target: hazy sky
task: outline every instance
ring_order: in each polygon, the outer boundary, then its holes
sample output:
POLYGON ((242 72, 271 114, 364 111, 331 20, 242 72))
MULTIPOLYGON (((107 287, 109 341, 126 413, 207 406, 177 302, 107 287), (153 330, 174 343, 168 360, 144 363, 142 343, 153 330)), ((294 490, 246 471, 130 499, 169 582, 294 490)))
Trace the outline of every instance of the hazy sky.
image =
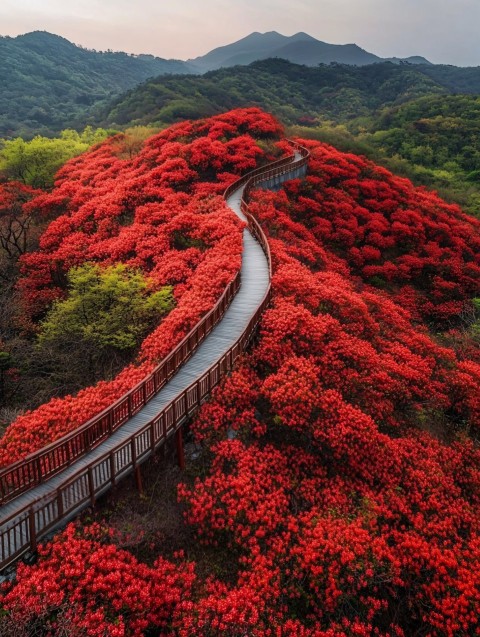
POLYGON ((422 55, 434 62, 480 66, 480 0, 234 0, 230 2, 223 0, 0 0, 0 35, 16 35, 34 30, 45 30, 61 35, 78 44, 99 50, 111 49, 137 53, 150 53, 163 57, 189 58, 204 54, 214 47, 232 42, 254 31, 278 31, 288 36, 302 30, 323 41, 340 44, 354 42, 380 57, 422 55))

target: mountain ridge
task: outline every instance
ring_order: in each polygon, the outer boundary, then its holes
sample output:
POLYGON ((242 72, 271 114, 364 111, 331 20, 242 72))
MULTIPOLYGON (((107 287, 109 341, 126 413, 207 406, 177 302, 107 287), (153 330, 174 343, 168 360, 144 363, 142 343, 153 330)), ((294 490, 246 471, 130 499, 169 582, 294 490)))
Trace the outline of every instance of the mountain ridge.
POLYGON ((66 50, 75 50, 93 54, 117 56, 125 56, 130 59, 150 61, 163 66, 162 71, 166 73, 201 73, 223 67, 249 63, 271 57, 281 57, 295 63, 303 63, 308 66, 331 62, 362 65, 377 62, 391 61, 395 63, 406 62, 414 64, 431 64, 424 56, 414 55, 404 58, 395 56, 384 58, 368 51, 355 43, 334 44, 321 41, 305 32, 298 32, 291 36, 286 36, 275 31, 261 32, 255 31, 231 43, 214 48, 203 55, 185 60, 170 58, 164 58, 147 53, 135 54, 119 51, 90 49, 79 44, 74 43, 62 36, 43 30, 36 30, 15 36, 0 36, 0 45, 8 41, 15 46, 26 44, 28 49, 38 52, 41 44, 44 52, 46 44, 57 49, 60 44, 66 50), (247 56, 244 62, 240 62, 236 59, 237 55, 247 56), (298 58, 305 57, 305 62, 298 58))
POLYGON ((106 110, 98 109, 86 123, 103 126, 150 125, 163 125, 186 119, 211 116, 226 109, 254 105, 267 108, 284 122, 294 124, 305 118, 314 120, 319 117, 334 121, 369 115, 374 110, 406 101, 427 94, 449 92, 449 88, 425 73, 425 69, 436 68, 428 66, 398 65, 389 63, 366 65, 358 67, 348 65, 307 67, 281 59, 268 59, 254 62, 246 67, 242 65, 214 70, 201 75, 162 77, 149 80, 109 103, 106 110))
MULTIPOLYGON (((159 77, 163 83, 172 75, 188 77, 187 84, 195 85, 194 78, 215 70, 239 65, 243 67, 272 58, 311 68, 334 63, 361 68, 372 63, 381 65, 385 61, 354 44, 340 45, 328 45, 303 32, 288 36, 272 31, 266 33, 254 32, 234 43, 214 49, 202 57, 187 61, 162 59, 148 54, 129 54, 122 52, 90 50, 74 44, 67 39, 45 31, 35 31, 14 37, 0 37, 0 53, 3 63, 0 67, 0 137, 22 136, 26 138, 39 134, 48 136, 68 127, 82 128, 85 120, 95 118, 94 112, 147 81, 159 77)), ((194 99, 190 94, 187 111, 182 96, 180 110, 183 116, 196 116, 198 103, 205 98, 194 99)), ((471 82, 468 71, 457 83, 457 90, 468 87, 471 82)), ((405 63, 413 69, 415 65, 407 62, 424 62, 423 58, 415 57, 405 60, 392 58, 392 62, 405 63)), ((429 65, 432 76, 439 73, 437 66, 429 65)), ((216 106, 213 112, 207 107, 207 115, 219 111, 216 106)), ((136 110, 142 111, 144 106, 138 105, 136 110)), ((450 72, 456 76, 456 66, 450 72)), ((174 103, 171 108, 177 112, 177 107, 174 103)), ((153 107, 158 99, 153 97, 153 107)), ((178 119, 174 112, 173 121, 178 119)))
POLYGON ((0 46, 10 45, 16 47, 20 50, 22 48, 39 53, 44 54, 53 50, 57 53, 60 46, 66 51, 74 51, 89 54, 94 54, 113 57, 121 56, 133 60, 144 60, 153 61, 159 69, 161 64, 166 68, 170 66, 173 72, 177 73, 184 67, 189 68, 187 63, 183 60, 162 58, 151 54, 135 54, 122 51, 105 50, 99 50, 91 49, 75 43, 60 35, 43 30, 36 30, 13 37, 0 35, 0 46))
POLYGON ((0 95, 0 136, 43 134, 71 126, 86 108, 119 95, 151 77, 171 73, 180 74, 190 72, 188 65, 180 61, 144 56, 133 56, 120 52, 98 52, 79 47, 65 38, 43 31, 36 31, 13 38, 0 36, 0 54, 2 61, 0 68, 0 81, 2 88, 0 95))
POLYGON ((249 64, 256 61, 274 57, 285 59, 294 63, 315 66, 319 64, 340 63, 360 66, 387 61, 398 63, 408 62, 414 64, 432 64, 421 56, 411 56, 407 58, 383 58, 367 51, 354 43, 342 44, 332 44, 321 41, 304 32, 299 32, 291 36, 285 36, 275 31, 271 31, 264 33, 254 32, 230 44, 215 48, 206 54, 186 61, 201 73, 220 68, 249 64))

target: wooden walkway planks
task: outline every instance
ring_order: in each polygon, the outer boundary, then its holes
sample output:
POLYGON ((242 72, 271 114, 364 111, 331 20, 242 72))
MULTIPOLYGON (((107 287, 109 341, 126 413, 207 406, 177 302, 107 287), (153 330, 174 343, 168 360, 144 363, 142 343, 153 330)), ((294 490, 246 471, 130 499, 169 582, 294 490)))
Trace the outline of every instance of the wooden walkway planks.
MULTIPOLYGON (((225 356, 240 339, 251 322, 269 289, 269 264, 262 248, 246 228, 243 235, 244 249, 241 268, 242 284, 222 319, 210 333, 192 356, 157 394, 129 420, 91 452, 87 453, 66 469, 2 506, 0 513, 0 565, 10 563, 31 547, 32 526, 39 537, 74 516, 83 508, 93 503, 92 493, 99 494, 111 487, 118 478, 131 472, 135 465, 145 460, 153 451, 154 426, 144 431, 146 425, 167 407, 163 421, 155 426, 164 428, 156 436, 163 440, 175 430, 168 427, 168 420, 172 421, 171 408, 174 419, 177 402, 180 415, 194 410, 208 392, 220 379, 220 371, 210 371, 218 361, 226 360, 225 356), (209 374, 204 384, 202 378, 209 369, 209 374), (108 458, 108 452, 113 449, 117 451, 108 458), (197 388, 191 388, 193 381, 197 381, 197 388), (190 392, 190 397, 184 393, 188 387, 190 392), (85 473, 78 476, 82 469, 86 469, 85 473), (208 391, 200 388, 208 385, 208 391), (68 484, 74 475, 75 481, 68 484)), ((240 209, 244 185, 227 197, 227 203, 240 218, 247 219, 240 209)), ((299 175, 299 168, 292 164, 292 168, 280 176, 282 181, 299 175)), ((295 164, 306 156, 295 152, 295 164)), ((234 360, 230 354, 230 363, 226 362, 227 369, 231 368, 234 360)), ((275 185, 280 182, 276 176, 275 185)))

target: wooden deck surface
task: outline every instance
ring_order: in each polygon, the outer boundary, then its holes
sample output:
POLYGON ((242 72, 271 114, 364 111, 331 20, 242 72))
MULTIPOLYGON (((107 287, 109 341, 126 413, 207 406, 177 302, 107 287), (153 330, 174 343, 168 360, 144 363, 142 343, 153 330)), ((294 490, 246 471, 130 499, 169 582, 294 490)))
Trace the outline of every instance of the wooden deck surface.
MULTIPOLYGON (((158 394, 154 397, 133 417, 93 450, 79 459, 65 470, 19 496, 1 507, 0 519, 8 519, 8 523, 0 523, 0 531, 12 530, 2 536, 3 551, 4 557, 9 554, 10 541, 13 547, 28 541, 28 521, 25 517, 25 508, 34 505, 56 490, 60 486, 66 484, 81 468, 87 466, 124 441, 127 441, 167 405, 207 371, 215 362, 219 360, 240 337, 262 301, 269 285, 269 266, 265 255, 259 243, 253 238, 248 229, 243 232, 243 252, 241 272, 241 286, 222 319, 192 356, 179 370, 158 394), (19 518, 15 514, 23 511, 22 518, 26 523, 19 524, 19 518)), ((68 509, 69 500, 80 504, 75 513, 89 505, 83 493, 88 493, 88 485, 78 481, 65 491, 65 509, 68 509)), ((242 186, 227 199, 227 204, 241 219, 246 220, 240 209, 240 203, 243 191, 242 186)), ((99 465, 91 478, 100 485, 105 483, 104 469, 99 465)), ((41 519, 37 516, 35 527, 48 526, 48 507, 41 511, 41 519)), ((283 175, 283 181, 289 178, 298 176, 294 169, 291 174, 283 175)), ((51 504, 51 515, 56 516, 55 504, 51 504)), ((123 462, 115 470, 121 472, 123 462)), ((125 465, 132 459, 125 457, 125 465)), ((61 523, 74 516, 70 514, 61 523)), ((124 452, 128 456, 128 446, 124 452)))

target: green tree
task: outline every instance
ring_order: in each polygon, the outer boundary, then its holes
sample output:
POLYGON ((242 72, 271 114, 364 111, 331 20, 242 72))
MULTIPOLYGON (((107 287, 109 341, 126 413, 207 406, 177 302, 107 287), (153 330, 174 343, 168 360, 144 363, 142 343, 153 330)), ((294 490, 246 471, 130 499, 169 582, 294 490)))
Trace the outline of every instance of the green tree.
POLYGON ((94 129, 87 127, 82 133, 72 130, 62 131, 59 138, 49 138, 37 136, 30 141, 26 141, 21 138, 17 138, 13 140, 4 140, 0 152, 0 171, 9 179, 16 180, 33 187, 46 189, 53 186, 54 177, 59 168, 70 159, 88 150, 92 145, 101 141, 107 137, 109 133, 103 129, 94 129))
POLYGON ((137 270, 118 264, 105 268, 93 263, 87 263, 81 266, 73 268, 68 272, 68 294, 66 298, 55 302, 40 327, 38 341, 41 348, 53 348, 53 354, 67 353, 80 374, 87 374, 91 381, 110 376, 131 357, 140 341, 165 313, 171 310, 174 304, 171 287, 167 286, 153 292, 151 282, 137 270))

